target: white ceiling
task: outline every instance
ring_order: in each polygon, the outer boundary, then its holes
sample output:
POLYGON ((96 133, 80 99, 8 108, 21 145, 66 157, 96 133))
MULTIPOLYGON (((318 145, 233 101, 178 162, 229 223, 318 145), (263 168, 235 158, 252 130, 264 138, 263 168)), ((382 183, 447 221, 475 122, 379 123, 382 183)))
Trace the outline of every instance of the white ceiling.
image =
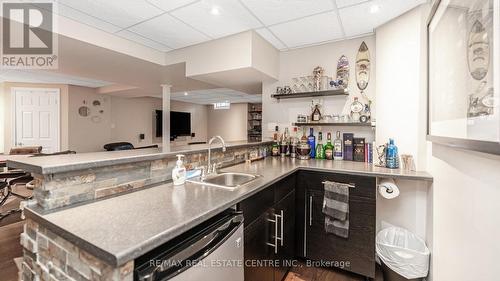
POLYGON ((252 95, 237 91, 229 89, 223 88, 217 88, 215 89, 204 90, 200 90, 185 92, 176 92, 171 94, 171 100, 206 105, 212 104, 218 102, 228 101, 232 103, 259 103, 263 100, 261 95, 252 95))
POLYGON ((40 83, 47 84, 45 83, 56 84, 67 84, 95 88, 112 85, 113 83, 108 82, 104 81, 85 78, 80 77, 48 72, 43 72, 39 70, 0 70, 0 82, 8 82, 31 83, 40 83))
POLYGON ((426 1, 427 0, 56 0, 59 4, 58 13, 63 16, 161 51, 168 51, 253 29, 280 50, 284 50, 369 34, 378 26, 426 1), (376 14, 370 12, 375 5, 380 9, 376 14))

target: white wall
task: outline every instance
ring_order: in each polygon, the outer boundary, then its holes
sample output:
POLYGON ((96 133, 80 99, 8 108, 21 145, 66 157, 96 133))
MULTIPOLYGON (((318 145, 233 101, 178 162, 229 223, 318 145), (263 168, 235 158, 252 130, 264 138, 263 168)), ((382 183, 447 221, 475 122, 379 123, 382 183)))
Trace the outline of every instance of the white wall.
POLYGON ((219 135, 223 137, 225 141, 236 141, 247 140, 247 130, 248 108, 248 103, 240 103, 238 104, 231 104, 230 110, 214 110, 212 105, 208 107, 208 137, 219 135))
POLYGON ((377 209, 377 215, 389 221, 406 227, 425 237, 431 248, 431 278, 438 281, 445 280, 497 280, 500 273, 498 262, 500 227, 498 216, 500 212, 500 206, 497 202, 500 195, 500 157, 446 147, 425 141, 425 132, 421 129, 426 119, 422 112, 426 107, 426 99, 425 60, 426 37, 424 31, 428 7, 424 6, 405 15, 377 29, 377 51, 378 67, 377 90, 378 112, 392 112, 378 117, 377 139, 394 136, 402 152, 411 152, 416 158, 418 168, 427 170, 434 178, 433 185, 427 189, 418 183, 399 181, 402 193, 398 201, 386 202, 377 209), (397 69, 404 66, 404 71, 394 71, 390 72, 391 68, 397 69), (425 216, 427 222, 421 224, 425 216), (404 107, 404 112, 397 108, 404 107), (387 118, 383 122, 380 118, 387 118))
MULTIPOLYGON (((426 69, 425 38, 425 20, 428 10, 428 6, 420 6, 378 28, 376 32, 377 81, 376 85, 377 99, 377 123, 376 138, 378 144, 383 144, 390 138, 394 138, 400 154, 409 154, 413 155, 418 170, 425 170, 426 154, 425 140, 426 130, 425 74, 426 69)), ((381 221, 407 228, 426 240, 430 248, 432 248, 432 187, 429 183, 418 181, 397 180, 401 193, 396 199, 387 200, 379 196, 377 200, 377 228, 381 229, 381 221)))
MULTIPOLYGON (((350 64, 350 79, 348 89, 350 93, 349 97, 331 97, 323 98, 323 106, 324 110, 323 114, 347 114, 350 112, 349 107, 355 97, 359 97, 362 102, 366 102, 361 96, 355 81, 355 61, 358 50, 362 42, 365 41, 369 49, 371 56, 371 77, 366 92, 374 101, 372 109, 375 113, 376 109, 375 93, 376 67, 375 35, 366 37, 347 40, 283 52, 280 55, 280 64, 279 81, 263 83, 263 138, 268 138, 272 137, 275 125, 278 125, 282 131, 285 127, 290 127, 292 122, 296 122, 297 114, 311 114, 311 104, 312 98, 282 100, 278 101, 270 97, 274 93, 277 86, 292 85, 292 78, 312 75, 312 71, 317 66, 322 66, 325 70, 325 75, 336 77, 336 69, 338 60, 342 55, 346 55, 350 64)), ((359 137, 365 137, 369 141, 374 141, 374 133, 371 128, 362 128, 344 127, 336 128, 326 127, 320 128, 316 127, 314 131, 322 130, 348 132, 353 132, 359 137)))
POLYGON ((433 201, 433 212, 434 216, 433 235, 434 242, 433 261, 433 272, 434 280, 455 280, 459 281, 478 280, 498 280, 500 269, 498 265, 500 249, 500 218, 500 205, 497 201, 500 197, 500 157, 454 149, 429 143, 428 170, 434 176, 433 201))

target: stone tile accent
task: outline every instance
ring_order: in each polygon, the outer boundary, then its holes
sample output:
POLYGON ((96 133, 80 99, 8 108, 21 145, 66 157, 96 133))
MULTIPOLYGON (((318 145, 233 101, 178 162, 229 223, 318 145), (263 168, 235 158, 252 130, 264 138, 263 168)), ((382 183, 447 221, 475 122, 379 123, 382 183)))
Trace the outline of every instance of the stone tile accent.
MULTIPOLYGON (((34 174, 35 182, 34 198, 41 207, 48 210, 66 206, 77 203, 89 201, 139 189, 149 185, 155 184, 171 180, 171 172, 175 165, 176 157, 170 157, 164 159, 138 162, 70 172, 46 175, 42 175, 34 174)), ((266 148, 270 151, 264 144, 255 146, 229 149, 224 153, 221 151, 214 151, 212 154, 212 161, 221 167, 225 167, 244 162, 249 153, 266 148)), ((188 170, 207 165, 208 154, 204 153, 195 153, 186 155, 185 165, 188 170)), ((34 233, 27 233, 30 237, 34 233)))
POLYGON ((21 236, 21 243, 23 246, 23 255, 22 272, 23 280, 49 281, 88 281, 92 280, 121 281, 132 281, 134 264, 132 260, 121 267, 114 267, 79 248, 74 244, 58 236, 44 227, 39 225, 31 219, 27 219, 25 229, 21 236), (35 232, 35 240, 27 232, 35 232))

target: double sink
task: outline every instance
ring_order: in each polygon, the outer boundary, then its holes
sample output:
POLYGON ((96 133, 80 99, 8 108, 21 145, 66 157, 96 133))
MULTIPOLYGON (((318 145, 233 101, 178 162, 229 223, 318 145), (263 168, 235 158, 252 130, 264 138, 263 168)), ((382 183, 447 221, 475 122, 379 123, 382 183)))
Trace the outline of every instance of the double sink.
POLYGON ((232 190, 251 182, 259 177, 258 175, 234 172, 224 172, 211 175, 204 178, 200 176, 186 180, 188 182, 201 185, 217 187, 228 189, 232 190))

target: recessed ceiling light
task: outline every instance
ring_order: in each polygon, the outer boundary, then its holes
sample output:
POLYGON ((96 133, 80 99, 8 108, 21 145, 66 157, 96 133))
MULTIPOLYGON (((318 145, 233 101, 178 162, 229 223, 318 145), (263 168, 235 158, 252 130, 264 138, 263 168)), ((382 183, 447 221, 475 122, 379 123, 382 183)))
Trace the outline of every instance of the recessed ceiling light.
POLYGON ((370 13, 374 14, 379 12, 380 10, 380 5, 376 4, 373 4, 370 8, 370 13))
POLYGON ((220 10, 217 6, 213 6, 210 11, 211 14, 214 15, 218 15, 220 14, 220 10))
POLYGON ((188 94, 188 92, 184 92, 184 96, 187 96, 188 94))

